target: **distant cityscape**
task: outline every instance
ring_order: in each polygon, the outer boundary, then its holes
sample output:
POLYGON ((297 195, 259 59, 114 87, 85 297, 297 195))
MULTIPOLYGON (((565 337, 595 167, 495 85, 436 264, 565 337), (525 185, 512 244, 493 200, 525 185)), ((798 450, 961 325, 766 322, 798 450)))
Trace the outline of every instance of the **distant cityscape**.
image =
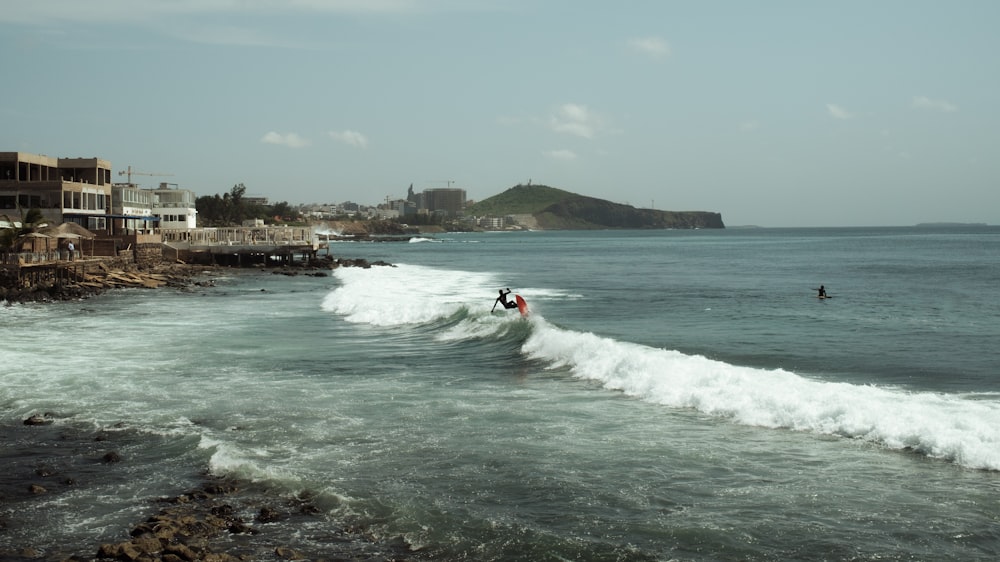
MULTIPOLYGON (((411 183, 405 198, 393 199, 387 196, 384 202, 373 205, 366 205, 348 201, 337 204, 306 204, 298 207, 303 214, 318 219, 331 219, 335 217, 360 215, 365 218, 380 219, 403 219, 419 215, 439 215, 452 218, 461 216, 471 201, 467 200, 466 190, 458 188, 429 188, 416 193, 411 183)), ((265 198, 263 204, 267 204, 265 198)))
MULTIPOLYGON (((153 229, 192 229, 198 227, 197 193, 173 183, 160 181, 157 188, 141 187, 133 181, 133 176, 168 176, 172 174, 140 171, 129 166, 117 174, 126 177, 124 182, 115 182, 111 162, 100 158, 59 158, 23 152, 0 152, 0 223, 16 221, 29 209, 38 209, 45 219, 58 223, 71 222, 95 232, 119 233, 149 231, 153 229)), ((503 228, 511 223, 510 217, 464 217, 464 211, 470 203, 464 189, 452 187, 450 180, 447 187, 424 189, 418 192, 410 185, 405 196, 373 204, 365 204, 348 201, 336 204, 307 204, 293 207, 310 220, 330 220, 344 217, 408 221, 427 217, 465 221, 484 228, 503 228)), ((244 196, 243 202, 268 207, 268 197, 244 196)))

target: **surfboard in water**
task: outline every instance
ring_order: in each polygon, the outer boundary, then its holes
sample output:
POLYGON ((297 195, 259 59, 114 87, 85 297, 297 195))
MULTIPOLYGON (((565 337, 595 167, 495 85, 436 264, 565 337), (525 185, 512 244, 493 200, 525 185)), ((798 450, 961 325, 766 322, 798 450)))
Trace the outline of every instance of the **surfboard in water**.
POLYGON ((517 307, 522 317, 526 317, 528 314, 528 310, 526 301, 519 295, 515 295, 515 299, 517 304, 517 307))

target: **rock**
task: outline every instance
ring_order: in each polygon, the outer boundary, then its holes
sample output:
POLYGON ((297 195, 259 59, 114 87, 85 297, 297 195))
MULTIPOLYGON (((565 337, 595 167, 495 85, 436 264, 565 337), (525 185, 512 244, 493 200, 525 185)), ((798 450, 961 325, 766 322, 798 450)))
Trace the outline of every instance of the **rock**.
POLYGON ((223 505, 213 506, 210 510, 211 513, 219 517, 230 517, 234 514, 234 510, 232 506, 228 504, 221 504, 223 505))
POLYGON ((258 532, 240 520, 233 520, 229 525, 227 529, 231 534, 255 534, 258 532))
POLYGON ((256 518, 258 522, 263 523, 277 522, 280 518, 280 513, 273 509, 265 506, 260 509, 259 513, 256 518))
POLYGON ((52 423, 52 420, 37 414, 34 414, 28 418, 24 420, 23 424, 29 426, 47 425, 52 423))
POLYGON ((163 545, 159 539, 149 534, 134 538, 131 542, 138 550, 144 554, 152 554, 157 553, 163 550, 163 545))
POLYGON ((182 544, 170 544, 166 546, 165 551, 168 554, 173 554, 177 556, 182 560, 189 561, 194 561, 199 559, 198 553, 186 545, 182 544))
POLYGON ((31 484, 28 488, 29 493, 36 495, 45 494, 48 490, 42 486, 35 484, 31 484))
POLYGON ((104 543, 99 546, 98 551, 96 555, 97 558, 117 558, 120 551, 119 545, 115 544, 108 543, 104 543))
POLYGON ((122 461, 122 457, 116 451, 112 451, 105 454, 101 459, 106 463, 117 463, 122 461))
POLYGON ((300 559, 304 557, 293 549, 286 547, 277 547, 275 550, 275 554, 280 558, 291 560, 300 559))

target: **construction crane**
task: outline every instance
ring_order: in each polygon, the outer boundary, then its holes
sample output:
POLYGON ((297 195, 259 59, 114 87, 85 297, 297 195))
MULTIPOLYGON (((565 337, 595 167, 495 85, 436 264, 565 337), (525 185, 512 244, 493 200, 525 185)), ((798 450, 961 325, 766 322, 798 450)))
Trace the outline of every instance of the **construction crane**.
POLYGON ((427 180, 429 184, 430 183, 446 183, 447 188, 450 188, 453 183, 456 183, 455 180, 427 180))
POLYGON ((132 169, 131 165, 129 165, 126 171, 119 171, 119 175, 127 175, 127 183, 131 184, 132 182, 131 177, 134 175, 157 176, 172 176, 173 174, 169 173, 165 173, 145 172, 137 171, 132 169))

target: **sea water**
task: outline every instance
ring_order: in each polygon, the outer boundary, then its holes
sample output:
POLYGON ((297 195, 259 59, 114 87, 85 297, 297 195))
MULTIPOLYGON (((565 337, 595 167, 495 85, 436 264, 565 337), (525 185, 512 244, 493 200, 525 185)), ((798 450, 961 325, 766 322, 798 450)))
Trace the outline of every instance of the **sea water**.
POLYGON ((77 302, 15 305, 0 309, 0 405, 8 427, 35 413, 52 412, 60 426, 130 432, 138 437, 123 453, 122 478, 17 505, 19 516, 0 536, 0 548, 60 546, 86 552, 99 542, 117 542, 152 509, 149 498, 186 491, 202 470, 261 483, 280 496, 308 492, 322 511, 298 536, 300 551, 322 556, 324 528, 350 521, 381 537, 403 537, 417 558, 452 560, 994 560, 1000 553, 1000 303, 1000 227, 974 228, 764 229, 443 234, 406 242, 334 243, 332 256, 387 261, 394 265, 335 269, 326 278, 233 270, 213 271, 216 286, 182 290, 120 290, 77 302), (528 301, 530 317, 494 305, 498 290, 508 288, 528 301), (833 299, 816 299, 821 283, 833 299))

